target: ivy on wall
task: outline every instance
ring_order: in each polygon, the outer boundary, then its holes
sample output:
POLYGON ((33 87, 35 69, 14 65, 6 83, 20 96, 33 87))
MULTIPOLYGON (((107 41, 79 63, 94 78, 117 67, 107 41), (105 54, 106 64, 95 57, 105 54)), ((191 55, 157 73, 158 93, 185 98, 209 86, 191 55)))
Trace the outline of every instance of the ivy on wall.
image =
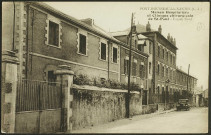
MULTIPOLYGON (((82 74, 78 74, 80 75, 75 75, 73 79, 73 83, 79 85, 87 85, 101 87, 115 89, 128 89, 128 84, 126 83, 122 83, 118 82, 115 80, 109 80, 98 78, 93 78, 91 79, 87 77, 89 76, 82 74)), ((131 91, 140 91, 141 89, 138 84, 136 84, 132 82, 130 86, 131 91)))

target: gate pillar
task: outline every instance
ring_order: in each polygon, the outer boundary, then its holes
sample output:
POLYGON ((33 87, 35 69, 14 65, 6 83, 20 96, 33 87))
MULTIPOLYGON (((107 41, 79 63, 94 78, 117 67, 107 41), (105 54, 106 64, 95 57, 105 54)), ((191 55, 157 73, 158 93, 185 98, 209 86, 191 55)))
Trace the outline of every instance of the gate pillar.
POLYGON ((73 83, 73 77, 74 73, 75 72, 71 71, 71 67, 66 65, 61 65, 57 67, 59 68, 55 71, 55 73, 57 77, 57 82, 61 82, 62 88, 62 94, 61 98, 62 100, 61 117, 61 130, 64 132, 71 132, 72 130, 72 123, 71 119, 72 115, 72 106, 73 96, 71 91, 71 87, 73 83))
POLYGON ((14 133, 15 131, 15 116, 16 102, 17 76, 17 71, 18 59, 15 55, 15 53, 11 51, 6 50, 2 52, 2 70, 1 87, 2 85, 1 94, 1 132, 6 133, 14 133))

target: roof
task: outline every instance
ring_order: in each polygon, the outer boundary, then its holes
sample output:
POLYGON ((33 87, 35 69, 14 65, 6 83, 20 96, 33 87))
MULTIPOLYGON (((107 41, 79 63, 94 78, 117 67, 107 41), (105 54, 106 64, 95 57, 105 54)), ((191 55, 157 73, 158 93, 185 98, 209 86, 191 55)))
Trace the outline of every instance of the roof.
POLYGON ((142 32, 139 34, 144 34, 142 35, 149 33, 155 33, 159 36, 163 38, 165 40, 173 47, 176 49, 179 49, 174 45, 167 39, 159 32, 157 31, 151 31, 149 32, 142 32))
POLYGON ((129 35, 130 30, 127 30, 123 31, 119 31, 115 32, 111 32, 109 33, 113 35, 111 36, 122 36, 129 35))
MULTIPOLYGON (((188 73, 187 73, 182 70, 178 68, 176 68, 176 70, 183 73, 184 74, 188 75, 188 74, 188 73)), ((189 76, 193 77, 193 78, 197 79, 198 78, 191 76, 189 73, 189 76)))
MULTIPOLYGON (((61 18, 68 21, 69 22, 70 22, 75 25, 80 27, 88 31, 90 31, 95 34, 99 35, 107 39, 109 39, 113 41, 122 45, 123 46, 128 48, 128 45, 127 44, 120 41, 115 38, 114 38, 112 34, 107 32, 98 26, 94 24, 95 25, 89 25, 84 22, 81 21, 86 20, 84 19, 80 20, 68 15, 63 13, 64 12, 59 11, 45 3, 41 2, 27 2, 25 3, 29 3, 34 6, 38 6, 40 8, 44 8, 42 9, 46 10, 52 14, 53 14, 60 17, 61 18)), ((148 54, 144 53, 141 52, 141 54, 147 57, 149 56, 148 54)), ((134 51, 137 51, 135 50, 131 49, 134 51)))
MULTIPOLYGON (((170 43, 170 45, 176 49, 179 49, 168 40, 160 33, 157 31, 153 29, 150 30, 152 31, 146 31, 146 26, 145 26, 141 24, 137 24, 136 27, 136 31, 138 34, 142 34, 144 36, 143 34, 151 33, 155 33, 159 35, 160 36, 169 43, 170 43)), ((112 36, 116 37, 114 36, 119 36, 128 35, 130 31, 131 28, 127 28, 127 29, 123 31, 111 32, 109 32, 113 35, 112 36)))
MULTIPOLYGON (((146 26, 141 24, 136 24, 136 29, 137 33, 146 32, 148 32, 146 30, 146 26)), ((155 31, 157 30, 151 29, 151 31, 155 31)), ((128 30, 130 30, 130 28, 125 29, 128 30)))
POLYGON ((107 39, 109 39, 117 43, 124 44, 126 44, 116 39, 110 34, 104 30, 99 27, 100 26, 94 25, 92 26, 85 23, 73 17, 63 13, 63 12, 60 11, 52 7, 45 3, 41 2, 26 2, 29 3, 34 6, 38 6, 45 9, 46 10, 47 10, 53 14, 54 14, 66 20, 67 20, 75 25, 80 27, 88 31, 90 31, 95 34, 99 35, 107 39))
POLYGON ((138 34, 138 39, 147 39, 149 38, 141 34, 138 34))

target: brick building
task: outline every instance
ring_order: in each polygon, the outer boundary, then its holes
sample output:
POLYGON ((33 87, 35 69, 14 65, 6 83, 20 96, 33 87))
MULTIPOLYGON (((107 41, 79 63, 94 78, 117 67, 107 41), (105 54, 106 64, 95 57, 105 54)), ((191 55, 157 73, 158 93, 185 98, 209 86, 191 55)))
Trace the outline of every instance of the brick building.
MULTIPOLYGON (((176 39, 171 36, 169 33, 166 39, 162 34, 162 29, 161 24, 158 29, 158 30, 151 29, 151 27, 149 21, 146 25, 146 26, 139 24, 136 25, 136 29, 137 35, 144 37, 146 41, 148 41, 144 47, 143 45, 143 51, 149 55, 148 60, 148 64, 147 68, 148 72, 148 91, 149 89, 148 103, 150 104, 167 102, 168 103, 172 103, 177 102, 178 98, 182 98, 182 93, 186 93, 187 87, 187 80, 181 81, 180 78, 184 76, 184 79, 188 74, 176 68, 176 60, 177 52, 176 39)), ((125 39, 126 32, 127 34, 130 29, 130 28, 126 29, 126 30, 118 32, 114 32, 113 36, 119 40, 123 42, 127 42, 128 37, 127 35, 125 39)), ((189 88, 188 86, 189 91, 191 91, 195 89, 197 79, 189 74, 188 80, 189 78, 189 88)), ((140 43, 144 43, 146 42, 139 38, 137 42, 140 43)))
POLYGON ((111 79, 120 81, 120 45, 125 45, 114 38, 95 24, 93 19, 87 18, 89 19, 78 20, 59 11, 41 2, 18 2, 12 3, 4 3, 3 22, 3 50, 14 50, 20 61, 20 65, 18 66, 19 78, 27 79, 51 81, 55 81, 55 77, 54 72, 58 65, 69 65, 76 74, 84 74, 92 78, 96 77, 98 78, 111 79), (13 23, 7 23, 12 22, 15 18, 14 30, 14 45, 11 43, 13 35, 13 23), (13 4, 15 4, 15 17, 13 19, 14 11, 13 4))
MULTIPOLYGON (((58 65, 69 65, 76 74, 85 74, 92 78, 96 77, 98 78, 116 80, 127 84, 128 74, 129 46, 129 34, 130 28, 124 31, 118 32, 108 33, 96 25, 95 26, 94 20, 89 18, 81 20, 76 19, 57 10, 41 2, 16 2, 14 3, 4 3, 2 26, 3 35, 2 44, 3 50, 10 50, 15 51, 20 63, 18 66, 18 77, 21 79, 27 79, 51 81, 55 81, 55 77, 54 72, 58 65), (15 17, 14 14, 14 10, 13 6, 15 6, 15 17)), ((147 104, 170 102, 174 102, 175 94, 179 89, 184 90, 187 85, 179 79, 177 78, 184 73, 176 69, 176 52, 178 48, 176 46, 176 40, 171 37, 169 33, 166 39, 162 34, 162 29, 160 25, 157 31, 152 29, 151 28, 149 23, 145 26, 138 24, 136 26, 132 41, 131 78, 131 82, 137 83, 144 91, 144 97, 148 97, 147 104)), ((190 82, 195 82, 197 80, 190 77, 190 82)), ((189 89, 193 88, 191 83, 189 89)))

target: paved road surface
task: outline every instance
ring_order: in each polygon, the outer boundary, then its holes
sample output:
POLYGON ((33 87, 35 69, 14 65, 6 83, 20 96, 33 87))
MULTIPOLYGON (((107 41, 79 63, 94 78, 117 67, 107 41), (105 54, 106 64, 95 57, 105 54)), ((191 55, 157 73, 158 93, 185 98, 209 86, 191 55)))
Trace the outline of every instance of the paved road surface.
POLYGON ((135 116, 130 119, 125 119, 119 120, 105 124, 85 129, 72 131, 74 132, 72 133, 207 133, 208 131, 208 108, 193 108, 189 111, 176 111, 164 114, 154 115, 148 115, 151 117, 143 117, 143 115, 135 116))

